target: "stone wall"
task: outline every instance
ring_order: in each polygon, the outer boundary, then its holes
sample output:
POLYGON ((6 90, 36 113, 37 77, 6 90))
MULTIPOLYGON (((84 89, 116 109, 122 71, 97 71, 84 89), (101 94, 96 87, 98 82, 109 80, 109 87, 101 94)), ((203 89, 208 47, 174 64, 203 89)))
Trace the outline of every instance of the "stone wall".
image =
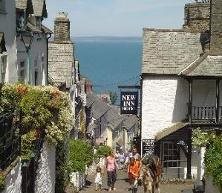
POLYGON ((211 12, 212 10, 211 17, 211 36, 210 51, 212 55, 222 55, 222 0, 212 0, 212 5, 211 12))
POLYGON ((21 193, 22 176, 21 171, 21 163, 20 158, 17 163, 11 170, 6 177, 5 190, 4 190, 0 193, 21 193))
POLYGON ((65 42, 70 41, 70 21, 67 16, 68 15, 63 12, 59 13, 55 20, 54 27, 54 41, 59 42, 65 42))
POLYGON ((55 146, 51 145, 50 145, 46 142, 44 142, 43 147, 41 152, 41 156, 39 162, 35 184, 35 193, 55 193, 55 146))
POLYGON ((186 4, 185 6, 185 10, 184 15, 185 13, 185 18, 184 29, 191 32, 203 32, 207 30, 209 30, 210 16, 210 3, 205 3, 197 2, 199 3, 194 3, 186 4))
POLYGON ((74 55, 73 57, 74 50, 73 43, 61 43, 51 42, 49 43, 48 62, 48 67, 49 77, 53 79, 53 82, 58 83, 66 83, 67 86, 70 86, 71 84, 72 70, 74 63, 74 55))

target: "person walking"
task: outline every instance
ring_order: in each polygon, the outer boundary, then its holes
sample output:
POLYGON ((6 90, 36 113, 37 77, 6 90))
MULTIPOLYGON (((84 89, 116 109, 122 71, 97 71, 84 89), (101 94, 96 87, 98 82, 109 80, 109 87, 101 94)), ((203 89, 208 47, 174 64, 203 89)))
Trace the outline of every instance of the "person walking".
POLYGON ((131 157, 130 160, 130 162, 128 166, 128 174, 129 180, 131 187, 128 189, 133 191, 131 192, 133 193, 137 193, 138 184, 138 180, 140 175, 141 166, 141 162, 139 156, 136 156, 136 159, 135 157, 131 157))
POLYGON ((115 185, 116 180, 117 176, 117 165, 115 157, 113 153, 114 152, 110 152, 110 153, 106 159, 106 165, 107 175, 107 179, 108 191, 116 190, 115 185))

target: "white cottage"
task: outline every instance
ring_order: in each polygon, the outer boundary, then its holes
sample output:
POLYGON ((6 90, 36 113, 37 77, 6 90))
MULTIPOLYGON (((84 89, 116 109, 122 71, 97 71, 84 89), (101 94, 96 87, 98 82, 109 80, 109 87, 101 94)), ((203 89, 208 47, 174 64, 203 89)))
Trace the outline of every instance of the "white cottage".
POLYGON ((47 18, 47 13, 46 4, 45 0, 16 0, 17 29, 17 54, 18 62, 17 60, 18 70, 18 79, 19 81, 34 85, 46 85, 48 77, 48 40, 51 36, 52 32, 46 27, 42 23, 43 19, 47 18))
POLYGON ((0 82, 13 82, 17 81, 17 67, 16 40, 16 24, 15 5, 15 1, 13 0, 0 0, 0 48, 0 82))
POLYGON ((192 148, 191 141, 192 130, 200 127, 204 129, 217 129, 221 127, 222 85, 221 81, 222 75, 222 19, 221 0, 213 0, 211 4, 207 2, 203 3, 198 2, 185 5, 185 23, 183 29, 151 29, 145 28, 143 36, 143 53, 142 76, 142 139, 143 153, 147 153, 154 150, 160 157, 164 168, 164 177, 169 178, 189 178, 197 176, 198 155, 198 151, 192 148), (209 29, 209 22, 211 25, 209 29), (153 150, 153 143, 155 145, 153 150))

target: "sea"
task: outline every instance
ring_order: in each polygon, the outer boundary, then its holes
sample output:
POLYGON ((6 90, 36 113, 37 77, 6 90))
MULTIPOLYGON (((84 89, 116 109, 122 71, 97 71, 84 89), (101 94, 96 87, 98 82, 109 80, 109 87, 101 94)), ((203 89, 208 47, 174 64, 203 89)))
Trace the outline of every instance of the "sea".
POLYGON ((73 40, 75 44, 75 57, 79 60, 80 64, 80 71, 81 75, 89 79, 92 83, 94 92, 98 93, 113 92, 119 93, 120 89, 118 89, 118 86, 127 85, 138 85, 140 80, 141 65, 142 57, 142 37, 74 37, 73 40))

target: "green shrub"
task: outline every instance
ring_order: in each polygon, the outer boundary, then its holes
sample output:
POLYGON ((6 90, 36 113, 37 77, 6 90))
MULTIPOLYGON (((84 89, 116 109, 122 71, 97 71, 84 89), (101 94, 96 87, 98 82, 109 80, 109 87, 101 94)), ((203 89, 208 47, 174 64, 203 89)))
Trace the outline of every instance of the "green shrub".
POLYGON ((65 188, 69 182, 69 166, 68 161, 69 154, 68 156, 69 151, 68 144, 68 138, 65 138, 65 140, 61 142, 58 143, 56 147, 56 178, 55 189, 55 193, 61 193, 65 192, 65 188))
POLYGON ((69 143, 69 156, 70 172, 74 172, 81 171, 81 172, 85 171, 85 166, 91 164, 93 160, 93 149, 91 145, 86 141, 82 140, 75 140, 71 139, 69 143))
POLYGON ((213 177, 213 182, 220 188, 220 192, 222 192, 222 136, 218 136, 212 140, 207 149, 205 157, 205 163, 207 175, 209 175, 213 177))
POLYGON ((1 171, 0 173, 0 191, 4 190, 5 186, 5 176, 1 171))
POLYGON ((96 157, 101 157, 108 156, 112 150, 111 147, 104 145, 100 145, 97 150, 96 155, 96 157))
POLYGON ((193 133, 192 139, 193 141, 193 145, 197 147, 206 147, 205 159, 206 175, 214 177, 213 178, 213 180, 214 184, 218 186, 220 190, 221 193, 222 191, 222 144, 222 135, 218 135, 214 132, 207 131, 203 131, 199 129, 196 129, 193 133))

